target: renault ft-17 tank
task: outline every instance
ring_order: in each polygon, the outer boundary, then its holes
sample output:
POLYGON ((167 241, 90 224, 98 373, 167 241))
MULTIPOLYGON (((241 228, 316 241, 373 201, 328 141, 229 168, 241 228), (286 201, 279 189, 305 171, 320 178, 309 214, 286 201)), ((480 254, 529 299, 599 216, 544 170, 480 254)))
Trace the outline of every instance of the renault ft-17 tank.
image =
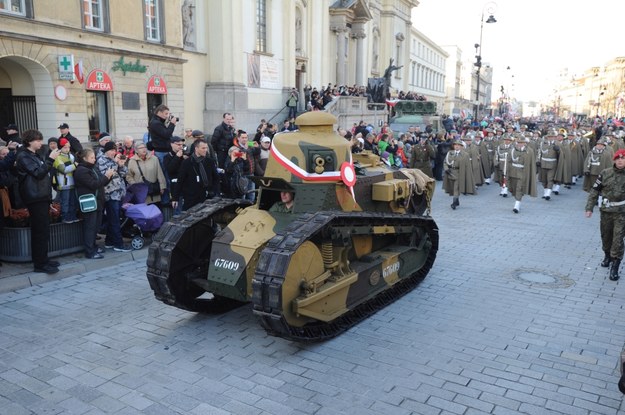
POLYGON ((319 341, 335 336, 411 290, 424 278, 434 263, 438 246, 438 228, 429 214, 434 181, 418 170, 389 168, 379 162, 379 157, 369 153, 351 154, 351 144, 334 132, 335 116, 322 112, 310 112, 297 117, 298 132, 275 134, 264 177, 253 177, 258 189, 255 204, 239 199, 212 199, 187 211, 164 224, 154 238, 149 250, 147 277, 157 299, 169 305, 192 311, 221 312, 250 301, 262 325, 270 334, 299 341, 319 341), (290 212, 275 212, 270 208, 281 200, 281 191, 294 194, 294 203, 290 212))

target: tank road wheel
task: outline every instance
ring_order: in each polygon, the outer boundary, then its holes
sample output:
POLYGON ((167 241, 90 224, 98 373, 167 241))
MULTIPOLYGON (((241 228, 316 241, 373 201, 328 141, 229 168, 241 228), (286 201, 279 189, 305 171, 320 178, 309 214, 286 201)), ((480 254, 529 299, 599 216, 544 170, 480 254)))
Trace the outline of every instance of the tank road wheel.
POLYGON ((301 295, 303 287, 309 282, 324 273, 324 268, 323 259, 320 251, 314 243, 309 241, 304 241, 292 256, 284 278, 284 282, 282 286, 282 300, 283 308, 282 313, 286 320, 291 326, 300 327, 309 322, 314 321, 310 318, 298 315, 293 310, 293 301, 301 295))

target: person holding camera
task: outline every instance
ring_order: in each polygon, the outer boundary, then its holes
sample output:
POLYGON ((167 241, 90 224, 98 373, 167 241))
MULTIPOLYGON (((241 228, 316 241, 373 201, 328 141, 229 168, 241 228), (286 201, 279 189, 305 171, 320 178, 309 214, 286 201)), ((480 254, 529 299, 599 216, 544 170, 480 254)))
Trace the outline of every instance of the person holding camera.
POLYGON ((112 142, 105 143, 103 156, 97 159, 97 167, 102 175, 106 175, 110 168, 115 171, 108 183, 104 188, 106 220, 106 229, 105 248, 112 248, 118 252, 130 252, 132 248, 124 244, 121 231, 121 221, 120 223, 122 201, 126 194, 126 186, 125 179, 128 169, 125 164, 125 161, 117 151, 116 145, 112 142))
MULTIPOLYGON (((155 108, 154 115, 148 124, 148 128, 150 139, 147 145, 149 150, 153 150, 155 155, 158 159, 162 170, 165 171, 164 163, 163 163, 165 155, 169 152, 171 148, 170 144, 176 125, 179 121, 179 118, 170 113, 170 109, 166 105, 162 104, 155 108)), ((169 188, 163 193, 161 203, 166 204, 170 203, 169 192, 169 188)), ((165 181, 169 181, 167 176, 165 181)))
POLYGON ((291 120, 296 118, 297 114, 297 109, 299 98, 299 94, 296 88, 292 88, 290 93, 287 99, 286 104, 289 110, 287 119, 291 120))
POLYGON ((110 168, 103 174, 95 167, 96 161, 95 152, 91 149, 83 149, 77 154, 78 160, 78 166, 74 174, 76 193, 79 197, 88 194, 95 194, 97 201, 97 207, 95 211, 82 213, 83 221, 83 241, 85 253, 85 257, 89 259, 102 259, 103 249, 96 245, 97 230, 102 220, 105 201, 105 192, 104 187, 111 179, 116 170, 110 168))
POLYGON ((225 169, 225 176, 230 183, 230 189, 228 195, 231 198, 243 198, 247 194, 249 182, 247 178, 251 173, 251 168, 247 152, 242 150, 239 146, 235 145, 229 149, 228 154, 229 158, 226 162, 225 169))
POLYGON ((49 207, 52 197, 49 172, 53 167, 53 163, 60 153, 58 149, 52 151, 44 162, 37 153, 43 145, 43 135, 37 130, 25 130, 22 136, 23 150, 18 153, 16 161, 16 166, 18 174, 20 196, 29 211, 31 232, 31 249, 34 272, 39 272, 51 274, 59 272, 59 263, 48 258, 48 250, 50 227, 49 207))

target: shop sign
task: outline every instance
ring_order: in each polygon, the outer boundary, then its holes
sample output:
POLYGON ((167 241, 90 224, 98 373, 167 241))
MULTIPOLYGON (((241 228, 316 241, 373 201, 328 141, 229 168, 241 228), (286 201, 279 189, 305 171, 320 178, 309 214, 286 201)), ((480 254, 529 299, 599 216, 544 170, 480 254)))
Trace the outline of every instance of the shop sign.
POLYGON ((147 69, 146 65, 141 65, 139 58, 133 63, 128 63, 124 61, 124 57, 122 56, 117 61, 113 61, 113 65, 112 70, 115 71, 122 71, 123 75, 125 76, 127 72, 145 73, 147 69))
POLYGON ((59 80, 65 80, 74 81, 74 55, 58 55, 59 80))
POLYGON ((148 94, 167 94, 167 86, 164 79, 158 75, 154 75, 148 80, 147 91, 148 94))
POLYGON ((113 86, 112 81, 110 77, 107 73, 99 69, 95 69, 90 72, 87 78, 86 85, 86 90, 105 91, 113 91, 113 86))

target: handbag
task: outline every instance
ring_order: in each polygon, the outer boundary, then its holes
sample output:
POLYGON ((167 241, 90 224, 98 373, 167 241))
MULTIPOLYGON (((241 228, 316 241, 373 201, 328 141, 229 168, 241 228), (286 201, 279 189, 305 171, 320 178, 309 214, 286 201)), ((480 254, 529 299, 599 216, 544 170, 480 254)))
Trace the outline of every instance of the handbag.
POLYGON ((240 169, 237 165, 234 169, 232 177, 232 189, 239 197, 243 196, 247 193, 248 189, 249 179, 242 174, 240 169))
POLYGON ((161 193, 160 185, 158 181, 154 182, 151 182, 146 179, 138 162, 138 161, 135 160, 144 184, 146 184, 146 185, 148 189, 148 195, 153 196, 160 195, 161 193))
POLYGON ((92 212, 97 210, 97 190, 96 193, 86 194, 78 196, 78 202, 81 212, 86 213, 92 212))

